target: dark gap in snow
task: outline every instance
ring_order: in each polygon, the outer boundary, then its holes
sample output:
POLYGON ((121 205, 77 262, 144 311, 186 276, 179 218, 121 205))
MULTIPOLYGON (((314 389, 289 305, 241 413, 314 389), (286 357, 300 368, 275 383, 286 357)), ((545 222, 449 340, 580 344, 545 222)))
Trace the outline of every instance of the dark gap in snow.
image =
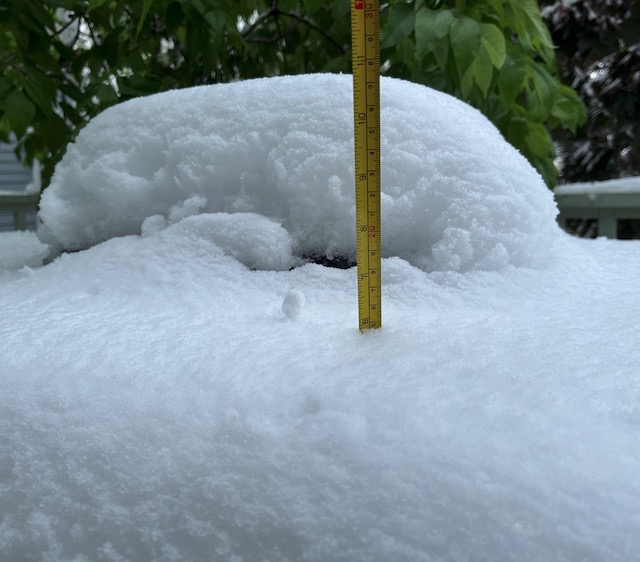
POLYGON ((339 256, 335 256, 330 258, 326 256, 304 256, 304 261, 317 264, 327 267, 342 269, 348 269, 352 267, 356 266, 356 262, 350 258, 339 256))

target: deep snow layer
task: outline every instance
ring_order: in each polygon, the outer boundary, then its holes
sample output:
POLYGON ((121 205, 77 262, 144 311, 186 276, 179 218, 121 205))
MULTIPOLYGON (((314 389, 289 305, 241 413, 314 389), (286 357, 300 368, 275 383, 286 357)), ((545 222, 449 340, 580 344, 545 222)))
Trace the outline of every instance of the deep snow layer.
MULTIPOLYGON (((326 74, 265 79, 172 91, 123 103, 102 113, 83 130, 58 167, 42 201, 40 237, 56 248, 81 249, 119 235, 139 234, 144 220, 153 214, 167 218, 173 208, 198 198, 201 212, 252 212, 276 220, 290 234, 295 255, 355 257, 352 95, 352 76, 326 74)), ((496 270, 512 265, 537 267, 547 259, 554 243, 556 204, 537 173, 480 112, 451 97, 416 84, 383 77, 381 84, 383 249, 384 255, 400 257, 425 270, 496 270)))
POLYGON ((58 247, 90 249, 64 255, 42 268, 42 245, 14 237, 26 254, 0 260, 0 560, 86 561, 357 562, 561 562, 635 562, 640 548, 640 396, 637 324, 639 264, 637 242, 573 241, 554 224, 555 205, 538 176, 477 112, 450 98, 407 83, 383 80, 384 199, 383 330, 362 334, 357 329, 356 272, 300 262, 304 253, 348 254, 353 251, 350 77, 317 76, 261 81, 169 93, 117 106, 91 123, 65 157, 43 199, 41 236, 58 247))
MULTIPOLYGON (((640 549, 640 386, 637 381, 640 349, 634 325, 639 301, 636 280, 640 274, 637 243, 560 240, 561 261, 546 269, 508 268, 501 272, 425 273, 397 257, 384 260, 385 327, 380 331, 360 335, 356 328, 355 272, 310 264, 287 271, 252 271, 224 252, 206 233, 221 219, 201 214, 144 237, 117 238, 80 253, 65 255, 41 269, 25 269, 0 284, 0 396, 0 560, 92 561, 96 560, 345 561, 634 561, 640 549)), ((252 249, 251 239, 237 257, 252 249)))

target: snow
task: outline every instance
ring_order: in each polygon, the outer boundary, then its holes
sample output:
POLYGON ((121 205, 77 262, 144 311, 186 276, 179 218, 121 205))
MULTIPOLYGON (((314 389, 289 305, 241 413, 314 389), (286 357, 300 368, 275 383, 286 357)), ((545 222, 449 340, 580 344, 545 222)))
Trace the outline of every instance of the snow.
POLYGON ((15 271, 23 267, 37 267, 42 265, 44 260, 49 255, 49 247, 29 232, 4 232, 0 238, 0 275, 9 276, 15 271))
MULTIPOLYGON (((328 74, 249 81, 169 92, 131 101, 108 109, 89 124, 58 167, 43 197, 40 236, 56 248, 78 250, 117 236, 140 234, 143 223, 150 215, 167 216, 196 197, 199 213, 256 213, 279 222, 291 237, 295 255, 355 258, 351 76, 328 74)), ((535 266, 547 259, 544 249, 554 242, 556 207, 540 176, 478 111, 450 97, 415 84, 384 78, 381 85, 383 141, 382 146, 382 211, 385 217, 385 256, 398 256, 425 270, 491 270, 509 265, 535 266)))
MULTIPOLYGON (((119 106, 111 119, 132 123, 128 140, 107 135, 110 118, 96 119, 67 154, 41 207, 47 228, 39 233, 56 248, 90 248, 63 254, 42 267, 42 246, 27 233, 19 241, 22 259, 0 260, 0 539, 1 560, 92 561, 194 560, 247 561, 634 561, 640 549, 640 419, 639 348, 635 331, 640 266, 637 241, 575 240, 556 228, 551 194, 483 119, 452 99, 417 86, 385 81, 383 116, 403 151, 387 140, 384 157, 389 167, 383 241, 391 247, 383 261, 384 328, 362 334, 357 330, 355 272, 303 262, 304 253, 350 249, 337 235, 350 214, 348 132, 332 126, 320 92, 327 92, 338 123, 347 82, 341 77, 303 77, 182 91, 119 106), (203 114, 177 128, 177 114, 209 94, 221 103, 245 86, 255 104, 256 122, 277 110, 283 132, 268 153, 271 169, 264 161, 267 124, 253 137, 248 101, 238 95, 239 116, 226 104, 214 120, 228 123, 211 142, 231 145, 220 162, 204 149, 203 114), (125 165, 123 143, 156 162, 156 147, 175 138, 172 150, 182 148, 184 177, 165 185, 166 171, 144 180, 125 165), (294 113, 307 95, 325 135, 317 161, 301 122, 294 113), (417 115, 398 110, 400 92, 415 92, 417 115), (222 166, 230 181, 205 188, 216 175, 206 167, 222 166), (436 103, 434 127, 424 127, 422 111, 436 103), (264 195, 255 179, 233 184, 245 172, 263 177, 264 195), (167 105, 146 122, 140 115, 155 103, 167 105), (292 96, 291 105, 270 103, 278 94, 292 96), (278 170, 277 160, 285 166, 277 181, 264 170, 278 170), (408 153, 415 145, 439 154, 408 153), (318 215, 331 224, 303 222, 318 215)), ((16 246, 2 234, 0 254, 16 246)), ((138 173, 153 167, 140 155, 138 173)))
POLYGON ((558 185, 554 190, 556 194, 560 195, 583 194, 589 195, 610 194, 621 194, 626 193, 635 194, 640 193, 640 177, 628 177, 596 182, 577 183, 558 185))

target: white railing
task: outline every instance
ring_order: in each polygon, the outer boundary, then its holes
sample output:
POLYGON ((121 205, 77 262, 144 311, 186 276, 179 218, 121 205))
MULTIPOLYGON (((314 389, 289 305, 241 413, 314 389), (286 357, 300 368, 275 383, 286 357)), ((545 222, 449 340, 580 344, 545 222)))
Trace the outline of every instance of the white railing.
POLYGON ((9 230, 26 230, 29 226, 29 217, 37 212, 40 193, 30 193, 10 191, 0 191, 0 215, 4 215, 12 219, 12 224, 7 225, 9 230))
POLYGON ((619 221, 635 221, 640 220, 640 176, 598 182, 566 184, 557 186, 554 191, 555 196, 560 212, 558 220, 562 228, 568 228, 570 222, 578 220, 587 221, 597 229, 596 235, 611 238, 619 238, 619 221))

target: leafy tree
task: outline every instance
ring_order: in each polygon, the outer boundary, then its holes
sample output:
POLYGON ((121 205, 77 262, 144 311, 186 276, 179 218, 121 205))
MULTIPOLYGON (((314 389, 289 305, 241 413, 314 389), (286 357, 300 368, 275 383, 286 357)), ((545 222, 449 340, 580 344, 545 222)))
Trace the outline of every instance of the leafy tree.
POLYGON ((331 3, 306 0, 303 6, 292 0, 2 0, 0 10, 0 140, 6 140, 11 130, 20 141, 18 148, 29 163, 35 157, 44 162, 45 183, 68 143, 90 118, 109 106, 130 98, 179 87, 283 73, 348 69, 345 54, 349 37, 348 2, 336 1, 331 3))
POLYGON ((584 107, 574 91, 557 79, 554 47, 535 0, 417 0, 413 2, 397 1, 390 6, 384 27, 383 56, 390 64, 393 73, 447 92, 467 101, 479 109, 495 123, 509 142, 520 149, 550 185, 555 182, 556 170, 553 161, 555 152, 549 129, 564 128, 572 132, 585 118, 584 107))
MULTIPOLYGON (((44 164, 45 184, 67 143, 91 117, 109 106, 129 98, 178 87, 289 73, 332 71, 350 71, 350 0, 0 0, 0 140, 6 140, 12 131, 20 141, 18 149, 28 162, 38 157, 44 164)), ((551 184, 555 178, 553 143, 546 127, 574 129, 583 117, 583 107, 574 92, 555 79, 555 58, 551 40, 535 0, 392 0, 382 6, 382 71, 447 91, 475 105, 495 123, 509 141, 521 150, 551 184)))
POLYGON ((542 3, 544 17, 551 30, 554 41, 558 46, 558 59, 563 81, 577 89, 588 108, 588 121, 575 138, 558 134, 561 158, 561 179, 565 181, 588 181, 636 175, 640 175, 640 56, 640 3, 636 0, 586 0, 578 2, 548 0, 542 3))

